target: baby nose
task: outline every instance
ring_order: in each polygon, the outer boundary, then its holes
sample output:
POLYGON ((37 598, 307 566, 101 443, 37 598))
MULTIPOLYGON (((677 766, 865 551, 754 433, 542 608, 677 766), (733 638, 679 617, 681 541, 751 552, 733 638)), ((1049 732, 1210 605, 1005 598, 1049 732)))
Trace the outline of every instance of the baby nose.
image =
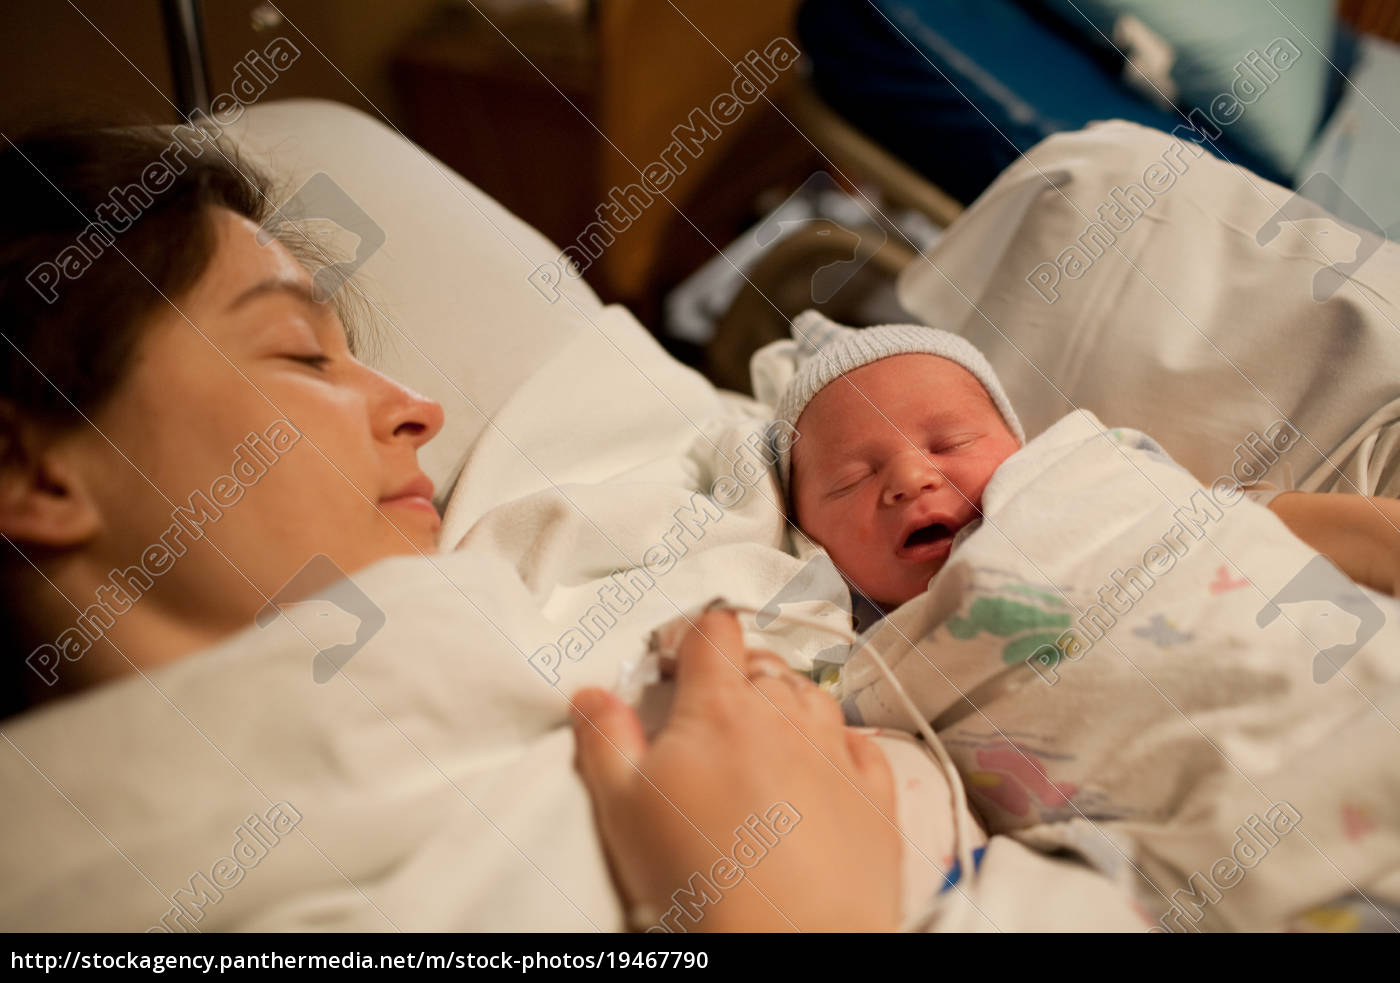
POLYGON ((916 496, 921 492, 928 490, 936 490, 944 484, 944 478, 935 466, 924 455, 917 453, 910 453, 903 456, 892 466, 890 476, 884 491, 885 504, 891 505, 916 496))

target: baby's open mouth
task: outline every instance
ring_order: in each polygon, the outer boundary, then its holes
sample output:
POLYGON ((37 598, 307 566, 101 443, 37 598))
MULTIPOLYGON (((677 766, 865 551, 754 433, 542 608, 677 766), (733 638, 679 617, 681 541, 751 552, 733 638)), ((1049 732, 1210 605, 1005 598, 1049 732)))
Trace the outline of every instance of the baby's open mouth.
POLYGON ((946 525, 941 523, 935 523, 915 530, 907 538, 904 544, 904 548, 910 548, 933 543, 951 536, 953 531, 946 525))

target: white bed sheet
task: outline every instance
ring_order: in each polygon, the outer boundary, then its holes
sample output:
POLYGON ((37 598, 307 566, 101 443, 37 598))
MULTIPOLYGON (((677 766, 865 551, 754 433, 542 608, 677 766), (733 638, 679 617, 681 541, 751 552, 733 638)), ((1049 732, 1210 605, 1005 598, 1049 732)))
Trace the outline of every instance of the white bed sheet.
MULTIPOLYGON (((565 277, 553 301, 528 280, 538 266, 558 260, 559 250, 542 235, 402 135, 355 109, 322 100, 288 100, 255 106, 225 132, 249 162, 276 179, 275 203, 284 203, 313 175, 325 172, 384 233, 386 239, 357 272, 351 290, 362 290, 377 325, 368 358, 377 368, 443 404, 446 420, 442 433, 419 454, 427 474, 436 483, 438 504, 445 503, 468 449, 487 427, 487 420, 541 363, 581 331, 592 330, 603 306, 584 280, 565 277)), ((327 233, 337 258, 354 255, 357 237, 336 223, 318 223, 314 231, 327 233)), ((635 321, 630 330, 646 333, 635 321)))
POLYGON ((911 263, 899 278, 899 299, 920 321, 963 334, 983 351, 996 369, 1030 437, 1075 409, 1087 409, 1107 424, 1146 431, 1202 482, 1240 472, 1281 487, 1400 496, 1400 246, 1364 236, 1287 190, 1206 154, 1197 156, 1168 134, 1116 120, 1049 138, 1004 172, 927 255, 911 263), (1279 458, 1261 458, 1245 445, 1249 434, 1264 434, 1284 419, 1301 434, 1279 458), (1123 208, 1131 222, 1111 213, 1132 186, 1141 191, 1151 181, 1159 184, 1148 205, 1123 208), (1353 256, 1363 259, 1340 284, 1331 274, 1353 256), (1105 208, 1120 230, 1103 230, 1105 208))

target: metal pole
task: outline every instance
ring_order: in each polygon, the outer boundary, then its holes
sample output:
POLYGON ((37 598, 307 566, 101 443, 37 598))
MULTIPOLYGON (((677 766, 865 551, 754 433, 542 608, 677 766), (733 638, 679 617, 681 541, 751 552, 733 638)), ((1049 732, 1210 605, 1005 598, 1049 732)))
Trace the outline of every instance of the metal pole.
POLYGON ((201 0, 160 0, 165 27, 176 100, 179 110, 187 119, 196 111, 208 114, 210 99, 210 85, 204 47, 201 0))

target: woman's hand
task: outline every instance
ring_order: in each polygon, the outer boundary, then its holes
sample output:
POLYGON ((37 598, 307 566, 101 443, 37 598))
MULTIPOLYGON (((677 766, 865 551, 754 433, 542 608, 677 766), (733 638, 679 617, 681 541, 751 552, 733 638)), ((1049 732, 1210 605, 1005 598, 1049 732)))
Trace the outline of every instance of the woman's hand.
POLYGON ((577 765, 593 800, 596 819, 619 886, 641 929, 658 922, 674 931, 893 931, 899 927, 899 869, 902 842, 894 822, 894 780, 883 754, 867 736, 845 728, 837 704, 809 680, 787 668, 774 653, 745 651, 738 622, 727 612, 702 615, 680 649, 674 705, 665 728, 649 743, 633 710, 604 689, 582 690, 574 698, 577 765), (744 827, 774 831, 750 837, 744 827))
POLYGON ((1284 492, 1271 500, 1269 507, 1293 533, 1316 550, 1326 555, 1351 579, 1374 590, 1400 597, 1400 501, 1352 494, 1284 492))

